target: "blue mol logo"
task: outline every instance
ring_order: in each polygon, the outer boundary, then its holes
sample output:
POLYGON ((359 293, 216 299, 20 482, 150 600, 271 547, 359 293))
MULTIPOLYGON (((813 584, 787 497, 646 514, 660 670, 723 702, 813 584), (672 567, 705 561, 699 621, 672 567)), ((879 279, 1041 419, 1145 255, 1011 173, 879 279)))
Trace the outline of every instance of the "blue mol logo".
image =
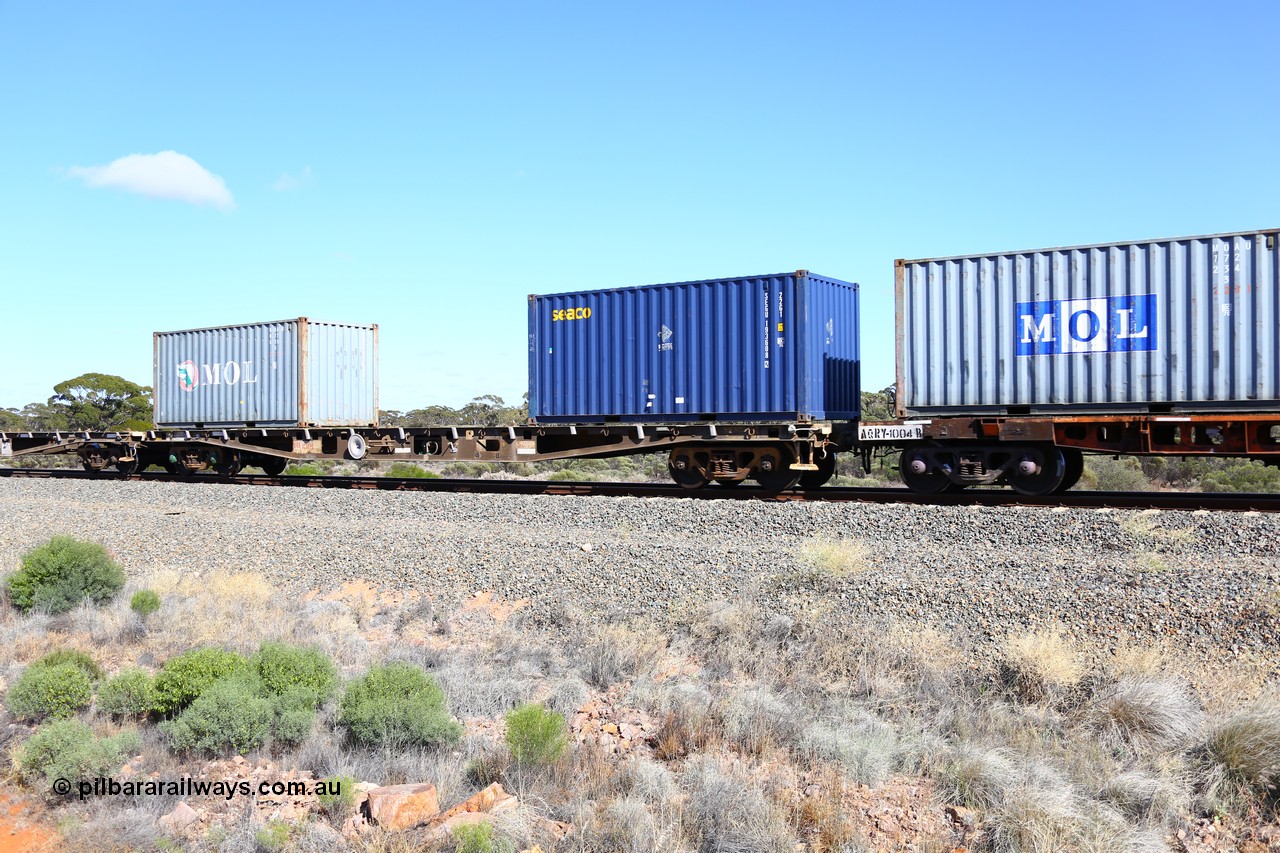
POLYGON ((1027 302, 1016 303, 1016 356, 1071 354, 1076 353, 1153 351, 1157 349, 1157 294, 1027 302))

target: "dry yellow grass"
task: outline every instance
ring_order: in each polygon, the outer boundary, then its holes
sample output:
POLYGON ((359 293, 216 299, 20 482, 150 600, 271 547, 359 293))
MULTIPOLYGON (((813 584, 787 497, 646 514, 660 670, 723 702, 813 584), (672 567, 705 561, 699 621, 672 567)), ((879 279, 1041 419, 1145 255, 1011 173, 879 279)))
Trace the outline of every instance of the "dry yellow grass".
POLYGON ((858 575, 866 571, 870 566, 868 550, 863 542, 857 539, 841 539, 826 537, 816 537, 800 545, 798 553, 798 561, 801 566, 815 572, 839 579, 858 575))
POLYGON ((1085 670, 1078 648, 1059 629, 1051 628, 1030 631, 1010 636, 1003 645, 1002 667, 1008 680, 1028 699, 1035 701, 1051 699, 1076 686, 1082 680, 1085 670))

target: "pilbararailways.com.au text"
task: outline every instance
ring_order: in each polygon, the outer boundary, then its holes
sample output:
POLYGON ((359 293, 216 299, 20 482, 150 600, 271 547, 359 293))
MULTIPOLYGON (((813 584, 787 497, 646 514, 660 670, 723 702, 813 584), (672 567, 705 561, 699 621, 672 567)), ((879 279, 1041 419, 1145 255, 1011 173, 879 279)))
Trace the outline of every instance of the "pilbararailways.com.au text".
POLYGON ((168 780, 130 780, 121 782, 109 777, 98 777, 93 779, 80 779, 75 782, 62 778, 55 780, 51 787, 54 793, 64 796, 76 793, 81 801, 91 797, 120 796, 136 797, 157 796, 201 797, 221 797, 229 801, 238 796, 278 797, 283 796, 336 796, 340 794, 338 779, 311 782, 303 780, 265 781, 255 784, 247 780, 210 780, 187 777, 168 780))

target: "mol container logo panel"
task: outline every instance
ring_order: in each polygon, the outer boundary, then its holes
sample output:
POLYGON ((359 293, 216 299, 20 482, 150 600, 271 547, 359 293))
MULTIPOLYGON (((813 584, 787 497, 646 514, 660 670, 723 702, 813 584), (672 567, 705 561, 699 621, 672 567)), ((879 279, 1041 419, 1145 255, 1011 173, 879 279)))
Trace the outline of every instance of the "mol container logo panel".
POLYGON ((1155 351, 1158 347, 1156 294, 1026 302, 1015 303, 1016 356, 1052 355, 1103 352, 1128 352, 1155 351))

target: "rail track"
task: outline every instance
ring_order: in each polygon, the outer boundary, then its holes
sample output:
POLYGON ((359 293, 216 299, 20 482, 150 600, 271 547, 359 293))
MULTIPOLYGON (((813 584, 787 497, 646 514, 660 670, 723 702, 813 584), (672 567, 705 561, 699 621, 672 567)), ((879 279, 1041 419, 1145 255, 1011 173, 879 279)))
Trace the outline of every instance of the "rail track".
POLYGON ((1025 496, 1006 489, 973 489, 929 495, 918 494, 903 488, 863 488, 827 486, 818 489, 772 492, 756 486, 720 487, 687 490, 673 484, 464 479, 339 476, 274 476, 241 474, 231 477, 203 474, 187 476, 156 472, 126 474, 79 471, 72 469, 0 468, 0 476, 33 479, 68 479, 225 484, 256 486, 509 494, 652 497, 709 500, 809 501, 899 503, 926 505, 1013 506, 1280 512, 1280 494, 1255 494, 1179 492, 1106 492, 1074 491, 1059 495, 1025 496))

